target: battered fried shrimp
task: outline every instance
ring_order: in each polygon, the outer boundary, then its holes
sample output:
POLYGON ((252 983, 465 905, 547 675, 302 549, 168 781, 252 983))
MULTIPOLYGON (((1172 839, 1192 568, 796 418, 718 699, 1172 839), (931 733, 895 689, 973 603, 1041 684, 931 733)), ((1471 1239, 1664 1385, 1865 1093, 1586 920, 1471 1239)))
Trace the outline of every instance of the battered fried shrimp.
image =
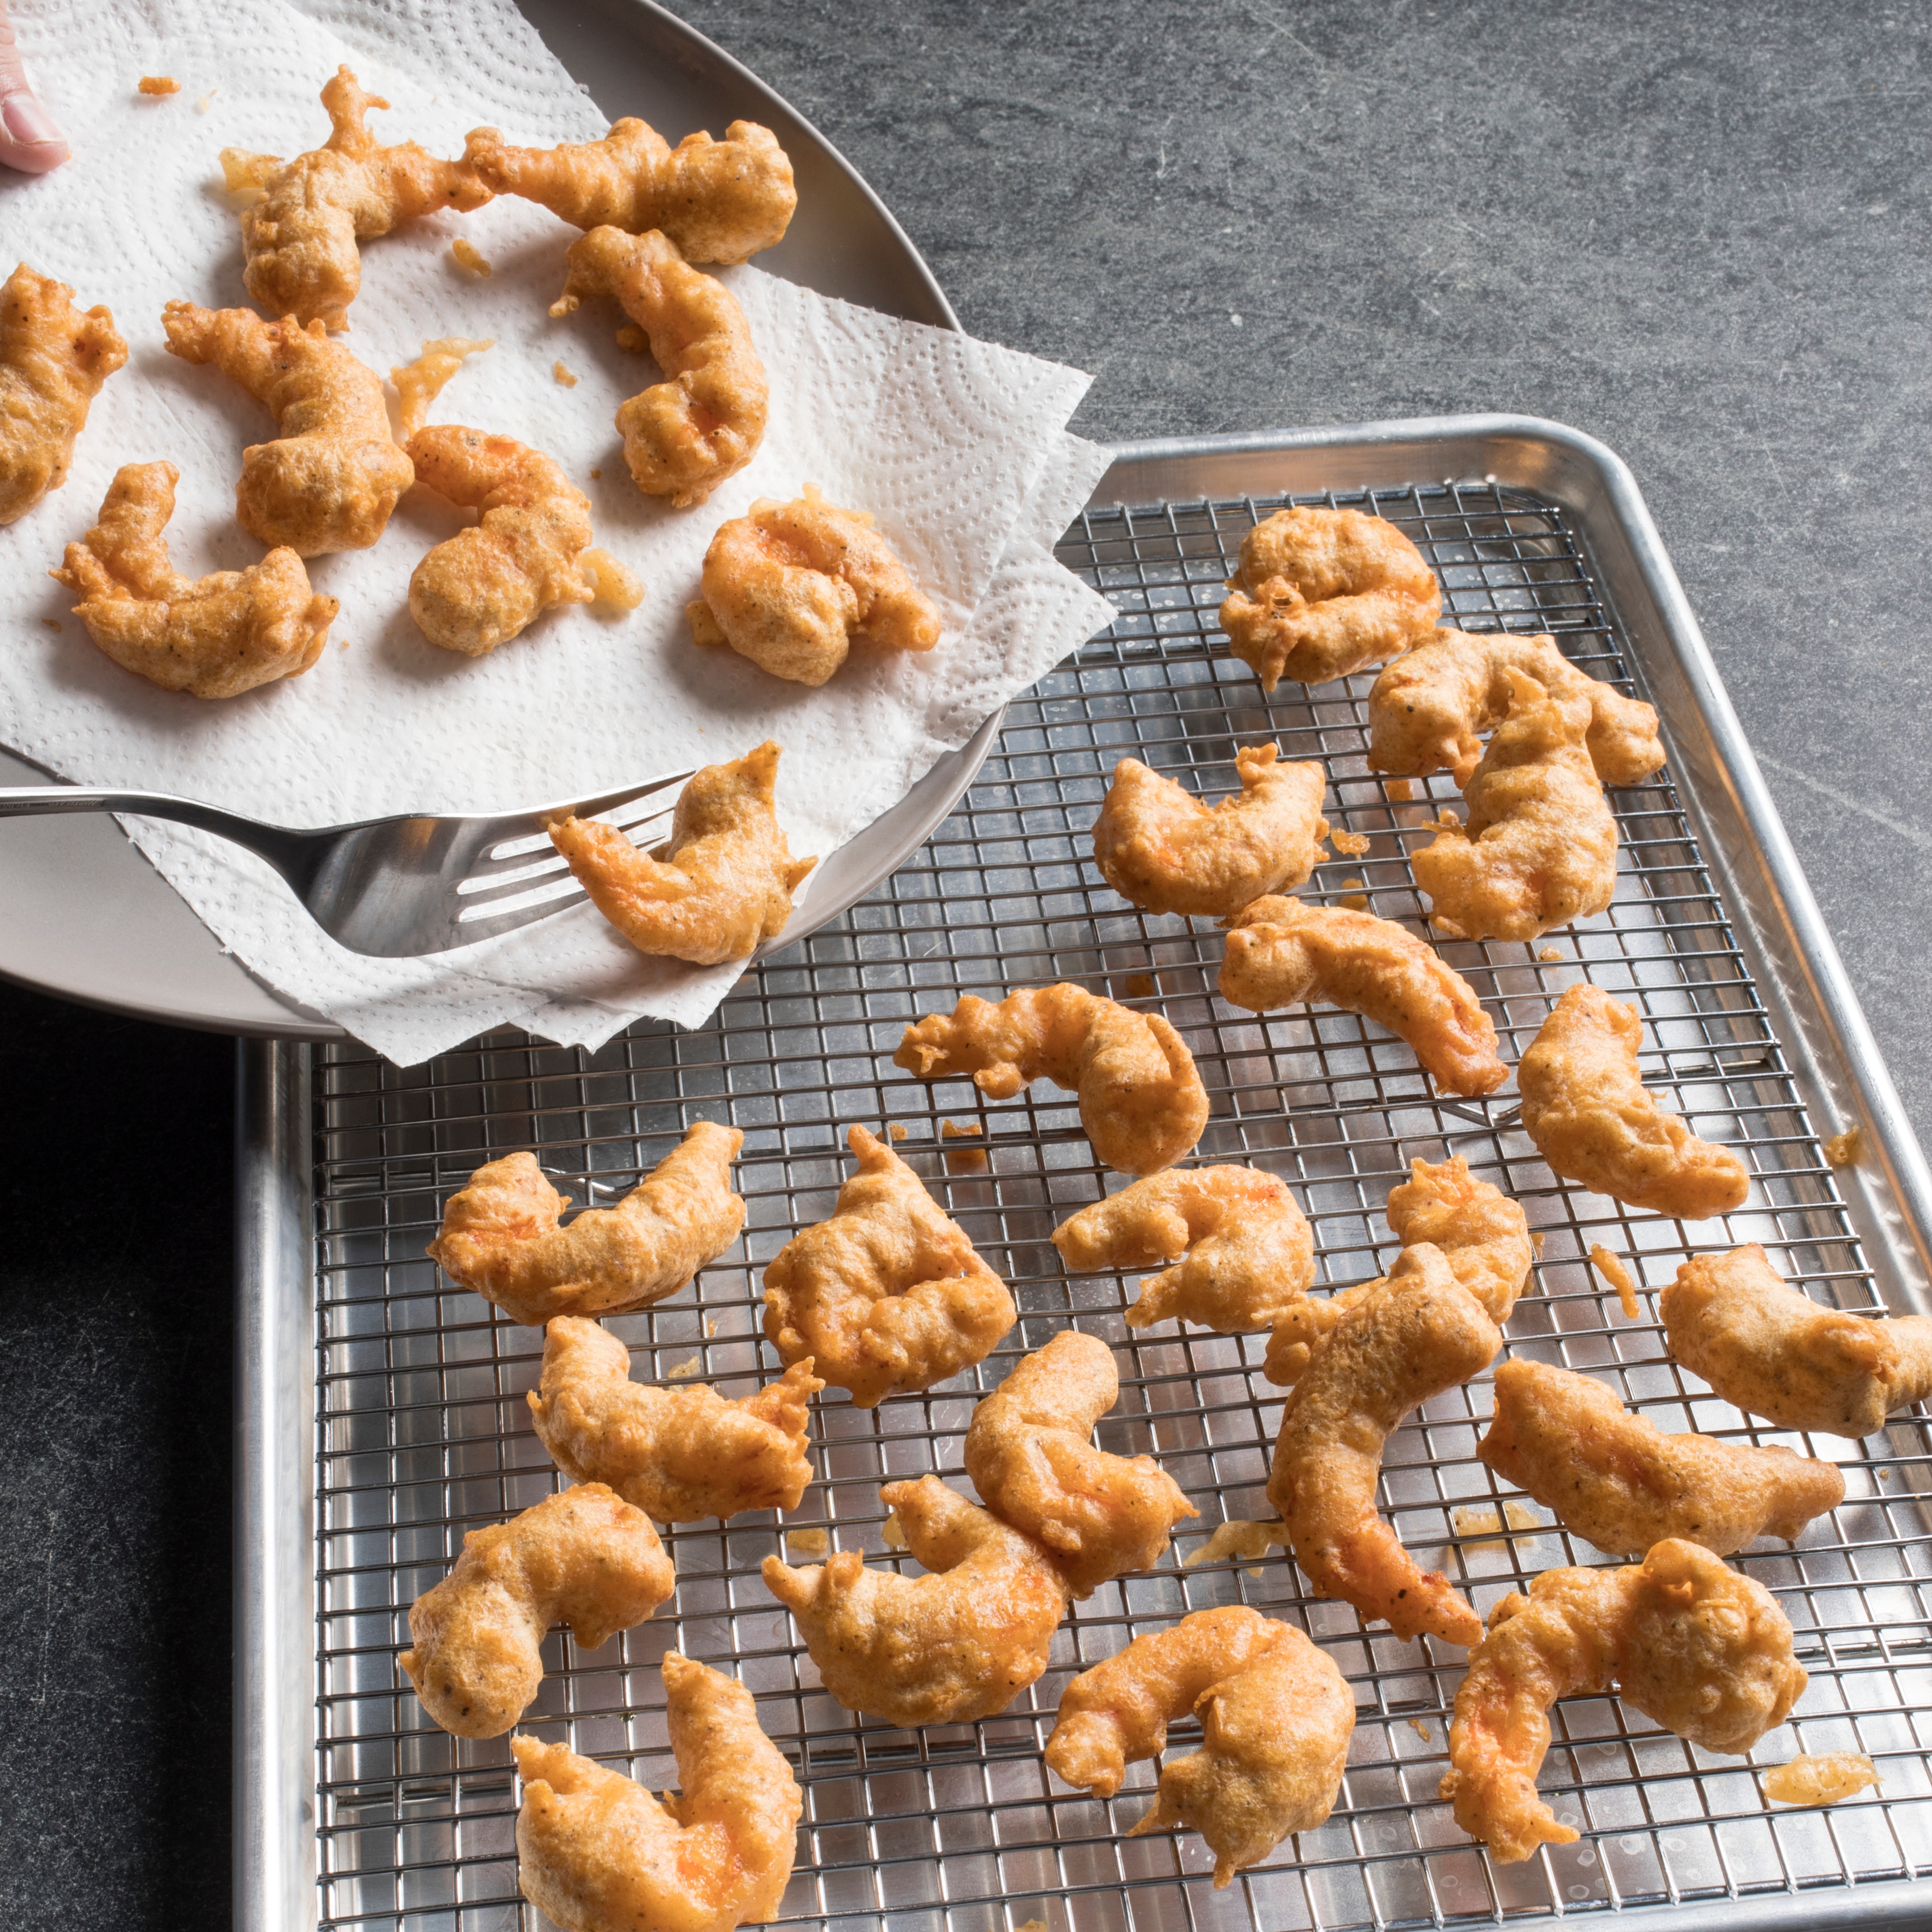
POLYGON ((933 1574, 916 1578, 866 1568, 858 1552, 837 1552, 825 1564, 798 1571, 771 1556, 762 1564, 764 1581, 794 1616, 826 1689, 843 1706, 906 1727, 970 1721, 997 1714, 1043 1672, 1066 1600, 1066 1584, 1047 1552, 1032 1539, 971 1504, 931 1475, 885 1486, 880 1496, 896 1515, 908 1550, 933 1574))
POLYGON ((1668 1434, 1625 1409, 1610 1388, 1589 1377, 1531 1360, 1509 1360, 1495 1370, 1494 1419, 1477 1451, 1493 1470, 1552 1510, 1562 1526, 1609 1555, 1638 1555, 1666 1538, 1680 1538, 1726 1556, 1763 1534, 1794 1540, 1808 1522, 1843 1502, 1844 1478, 1834 1464, 1798 1456, 1786 1448, 1732 1445, 1697 1433, 1668 1434))
POLYGON ((645 1620, 675 1588, 674 1568, 648 1517, 601 1484, 587 1484, 551 1496, 507 1522, 467 1534, 458 1562, 443 1580, 416 1600, 409 1614, 413 1646, 398 1658, 430 1718, 451 1735, 480 1739, 510 1730, 536 1694, 543 1676, 540 1648, 546 1630, 557 1621, 568 1623, 580 1648, 596 1649, 617 1632, 645 1620))
POLYGON ((1287 898, 1268 896, 1239 911, 1230 934, 1217 985, 1230 1003, 1259 1012, 1307 1000, 1363 1014, 1408 1042, 1432 1079, 1449 1094, 1477 1096, 1493 1091, 1507 1078, 1508 1070, 1498 1058, 1497 1032, 1474 991, 1428 944, 1394 922, 1346 907, 1317 908, 1287 898))
POLYGON ((262 196, 241 214, 246 286, 251 296, 272 314, 343 330, 361 281, 358 242, 387 234, 401 221, 446 208, 467 212, 491 200, 491 191, 465 161, 446 161, 431 156, 413 142, 383 146, 364 125, 368 109, 387 109, 386 100, 364 92, 346 64, 323 86, 320 98, 333 129, 326 144, 257 177, 262 196))
POLYGON ((1241 1606, 1194 1612, 1166 1629, 1143 1636, 1066 1684, 1044 1755, 1047 1767, 1066 1783, 1107 1799, 1118 1792, 1127 1763, 1160 1755, 1169 1722, 1192 1712, 1202 1723, 1203 1749, 1163 1766, 1155 1804, 1128 1834, 1179 1828, 1198 1831, 1215 1854, 1215 1887, 1225 1887, 1238 1870, 1260 1862, 1288 1834, 1319 1827, 1330 1816, 1342 1777, 1355 1719, 1354 1700, 1333 1661, 1300 1631, 1241 1606))
POLYGON ((855 1125, 847 1138, 859 1168, 841 1187, 833 1216, 794 1237, 766 1269, 764 1329, 783 1362, 810 1361, 829 1383, 849 1390, 856 1407, 872 1408, 888 1395, 925 1390, 982 1360, 1012 1326, 1017 1311, 1006 1286, 889 1144, 855 1125))
POLYGON ((1519 672, 1560 698, 1585 698, 1591 708, 1585 741, 1597 776, 1605 786, 1632 786, 1655 773, 1666 761, 1653 706, 1627 698, 1571 664, 1550 635, 1474 634, 1445 628, 1392 663, 1379 675, 1369 696, 1369 768, 1387 773, 1418 776, 1446 768, 1465 786, 1483 754, 1478 734, 1489 732, 1507 714, 1513 698, 1509 674, 1519 672))
POLYGON ((767 376, 740 305, 721 284, 687 263, 672 242, 655 230, 635 236, 605 225, 593 229, 570 246, 565 289, 549 312, 554 316, 572 314, 586 296, 611 296, 643 332, 666 380, 622 403, 615 418, 633 481, 646 495, 668 496, 677 508, 696 505, 751 460, 764 438, 768 400, 767 376))
POLYGON ((722 1932, 775 1918, 791 1874, 804 1798, 786 1758, 761 1730, 752 1694, 736 1681, 672 1651, 662 1658, 669 1734, 684 1793, 658 1800, 640 1784, 558 1745, 520 1736, 511 1742, 524 1790, 515 1831, 519 1889, 549 1921, 569 1932, 722 1932))
POLYGON ((1676 1360, 1702 1378, 1723 1400, 1786 1428, 1861 1439, 1880 1428, 1887 1416, 1932 1395, 1932 1316, 1870 1318, 1825 1307, 1786 1286, 1759 1246, 1753 1243, 1720 1256, 1699 1256, 1685 1263, 1659 1298, 1666 1346, 1676 1360))
POLYGON ((1327 776, 1321 762, 1279 764, 1278 746, 1272 742, 1239 748, 1235 758, 1242 791, 1212 808, 1204 807, 1182 787, 1133 758, 1120 760, 1092 831, 1095 861, 1109 886, 1131 902, 1152 912, 1228 919, 1263 896, 1303 884, 1318 861, 1317 844, 1329 831, 1320 811, 1327 776))
POLYGON ((735 1240, 744 1221, 744 1203, 731 1189, 730 1165, 743 1142, 740 1130, 699 1120, 634 1190, 611 1209, 587 1208, 560 1227, 569 1200, 549 1185, 533 1154, 521 1151, 485 1164, 446 1205, 439 1233, 426 1251, 459 1286, 475 1292, 524 1326, 542 1326, 555 1316, 614 1314, 646 1306, 678 1291, 735 1240))
POLYGON ((1417 1157, 1411 1163, 1411 1179, 1391 1191, 1386 1205, 1388 1225, 1404 1247, 1431 1244, 1441 1250, 1457 1280, 1475 1295, 1493 1322, 1506 1321, 1528 1282, 1534 1252, 1523 1208, 1493 1184, 1471 1176, 1464 1157, 1455 1156, 1433 1166, 1417 1157))
POLYGON ((71 289, 53 278, 41 276, 22 261, 0 289, 0 528, 11 524, 67 479, 76 438, 86 423, 90 405, 108 377, 124 365, 128 352, 107 306, 97 305, 83 314, 74 308, 71 289))
POLYGON ((415 477, 409 458, 392 440, 380 379, 344 346, 329 340, 319 321, 302 329, 292 316, 271 323, 242 308, 211 311, 179 300, 167 304, 163 318, 170 352, 193 364, 213 364, 267 408, 277 424, 278 439, 245 448, 236 495, 238 521, 266 545, 287 547, 302 557, 370 547, 379 538, 398 499, 415 477))
POLYGON ((1309 685, 1343 677, 1417 644, 1431 635, 1441 610, 1441 590, 1433 573, 1412 542, 1390 523, 1353 510, 1299 506, 1276 512, 1247 533, 1219 619, 1235 654, 1253 669, 1266 692, 1284 676, 1309 685))
POLYGON ((769 740, 739 760, 700 769, 685 785, 675 807, 670 839, 663 859, 640 850, 620 830, 599 821, 569 819, 550 828, 552 841, 599 910, 639 952, 706 965, 747 958, 762 942, 777 937, 791 915, 792 893, 817 862, 816 857, 794 861, 773 808, 780 746, 769 740))
POLYGON ((1615 891, 1618 829, 1585 744, 1592 712, 1585 698, 1555 694, 1510 669, 1511 708, 1463 790, 1470 808, 1466 825, 1444 825, 1431 844, 1413 854, 1415 881, 1431 899, 1437 928, 1464 938, 1525 940, 1607 909, 1615 891))
POLYGON ((999 1387, 978 1403, 964 1441, 965 1472, 993 1514, 1033 1538, 1050 1552, 1074 1597, 1084 1599, 1102 1583, 1130 1571, 1152 1568, 1169 1544, 1173 1524, 1199 1513, 1151 1456, 1123 1457, 1101 1452, 1090 1442, 1094 1426, 1119 1398, 1119 1379, 1110 1348, 1096 1337, 1068 1329, 1020 1361, 999 1387))
POLYGON ((690 262, 720 264, 738 263, 781 240, 797 205, 792 167, 774 136, 762 126, 742 120, 731 122, 723 143, 703 132, 692 133, 673 149, 643 121, 629 117, 618 120, 601 140, 537 150, 506 145, 496 128, 479 127, 468 135, 464 159, 494 190, 536 202, 581 230, 608 225, 633 233, 660 230, 690 262))
POLYGON ((1768 1592, 1693 1543, 1669 1539, 1654 1545, 1641 1564, 1610 1569, 1558 1568, 1537 1577, 1528 1595, 1513 1592, 1497 1605, 1456 1697, 1448 1748, 1452 1768, 1439 1786, 1461 1827, 1484 1843, 1499 1864, 1527 1858, 1540 1843, 1567 1844, 1578 1837, 1537 1798, 1534 1781, 1551 1738, 1548 1708, 1564 1695, 1600 1695, 1614 1687, 1624 1701, 1681 1737, 1708 1750, 1741 1754, 1786 1718, 1806 1684, 1807 1674, 1793 1660, 1792 1627, 1768 1592))
POLYGON ((658 1522, 684 1522, 761 1510, 795 1508, 813 1473, 805 1447, 811 1397, 825 1386, 804 1360, 742 1401, 729 1401, 703 1384, 676 1390, 630 1382, 629 1350, 593 1320, 564 1316, 548 1323, 539 1390, 527 1396, 536 1434, 557 1465, 573 1482, 599 1481, 658 1522))
POLYGON ((1693 1137, 1679 1118, 1662 1111, 1641 1082, 1637 1056, 1643 1030, 1637 1011, 1612 1000, 1600 988, 1588 983, 1573 986, 1559 999, 1518 1066, 1522 1128, 1553 1172, 1628 1204, 1687 1220, 1699 1220, 1741 1208, 1749 1191, 1749 1174, 1740 1160, 1729 1150, 1693 1137))
POLYGON ((1160 1015, 1143 1015, 1068 982, 1015 992, 996 1004, 967 994, 950 1015, 931 1014, 907 1028, 894 1064, 928 1082, 969 1074, 981 1091, 994 1100, 1009 1099, 1041 1077, 1077 1094, 1082 1125, 1101 1160, 1119 1171, 1145 1175, 1169 1166, 1195 1145, 1206 1124, 1209 1104, 1191 1054, 1173 1027, 1160 1015))
POLYGON ((773 674, 813 687, 823 684, 843 664, 855 638, 885 649, 921 652, 932 650, 941 639, 942 617, 864 513, 840 508, 807 484, 801 497, 791 503, 760 498, 744 516, 723 524, 706 549, 702 578, 703 597, 686 608, 693 640, 700 645, 723 644, 773 674))
POLYGON ((1089 1273, 1104 1267, 1138 1267, 1185 1257, 1146 1281, 1125 1316, 1130 1328, 1142 1328, 1168 1318, 1192 1322, 1227 1335, 1269 1327, 1305 1294, 1315 1276, 1309 1223, 1284 1183, 1272 1174, 1242 1166, 1216 1166, 1194 1168, 1171 1168, 1134 1182, 1121 1192, 1080 1210, 1055 1230, 1052 1238, 1065 1266, 1074 1273, 1089 1273))
POLYGON ((337 600, 313 593, 303 563, 291 550, 281 548, 244 572, 220 572, 192 580, 173 571, 164 532, 173 509, 179 472, 170 462, 122 466, 109 489, 96 526, 66 548, 64 567, 49 574, 82 598, 74 608, 95 644, 116 663, 163 688, 210 699, 230 697, 268 682, 302 674, 319 658, 338 608, 337 600))

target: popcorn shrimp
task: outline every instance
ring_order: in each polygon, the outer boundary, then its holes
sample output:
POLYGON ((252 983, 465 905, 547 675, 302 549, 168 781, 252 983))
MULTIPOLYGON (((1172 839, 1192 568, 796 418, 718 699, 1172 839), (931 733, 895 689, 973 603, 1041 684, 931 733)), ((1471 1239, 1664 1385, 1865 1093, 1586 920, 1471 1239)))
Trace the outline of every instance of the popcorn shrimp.
POLYGON ((52 278, 41 276, 22 261, 0 289, 0 528, 12 524, 67 479, 77 437, 86 423, 90 406, 109 376, 125 365, 128 351, 107 306, 97 305, 83 314, 74 307, 71 289, 52 278))

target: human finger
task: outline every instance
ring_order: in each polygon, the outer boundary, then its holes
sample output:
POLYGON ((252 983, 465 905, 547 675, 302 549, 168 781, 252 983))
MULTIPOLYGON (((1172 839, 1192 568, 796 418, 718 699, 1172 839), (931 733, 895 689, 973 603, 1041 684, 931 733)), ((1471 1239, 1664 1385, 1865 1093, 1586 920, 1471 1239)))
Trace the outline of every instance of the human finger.
POLYGON ((45 173, 69 158, 70 148, 50 113, 33 93, 25 73, 5 0, 0 0, 0 164, 29 173, 45 173))

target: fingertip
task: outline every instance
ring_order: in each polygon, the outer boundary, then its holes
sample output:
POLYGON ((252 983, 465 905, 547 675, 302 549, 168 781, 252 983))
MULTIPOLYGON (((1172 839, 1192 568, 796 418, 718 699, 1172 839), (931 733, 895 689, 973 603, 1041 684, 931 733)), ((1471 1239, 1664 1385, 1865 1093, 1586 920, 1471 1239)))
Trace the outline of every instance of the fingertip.
POLYGON ((59 166, 70 158, 70 148, 48 110, 30 93, 22 90, 0 98, 0 164, 29 174, 44 174, 59 166))

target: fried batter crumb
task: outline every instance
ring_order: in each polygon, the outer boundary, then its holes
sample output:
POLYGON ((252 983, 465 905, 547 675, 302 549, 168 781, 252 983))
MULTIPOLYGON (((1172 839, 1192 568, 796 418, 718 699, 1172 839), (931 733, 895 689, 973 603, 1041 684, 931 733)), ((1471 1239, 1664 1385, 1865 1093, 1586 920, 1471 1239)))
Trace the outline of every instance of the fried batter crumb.
POLYGON ((1420 1718, 1411 1718, 1408 1721, 1411 1727, 1420 1738, 1426 1742, 1430 1742, 1430 1733, 1426 1724, 1420 1718))
POLYGON ((1144 998, 1154 996, 1158 990, 1155 979, 1152 974, 1142 973, 1128 975, 1123 983, 1123 990, 1129 998, 1144 998))
POLYGON ((1287 1548, 1287 1534, 1284 1523, 1279 1519, 1256 1520, 1230 1519, 1215 1526, 1208 1540, 1183 1558, 1181 1567, 1184 1570, 1204 1563, 1263 1556, 1271 1547, 1287 1548))
POLYGON ((714 1318, 707 1318, 705 1325, 705 1336, 708 1340, 715 1336, 717 1331, 717 1323, 714 1318))
POLYGON ((882 1540, 888 1547, 894 1550, 905 1550, 908 1546, 906 1534, 895 1510, 889 1512, 882 1526, 881 1533, 882 1540))
POLYGON ((1366 911, 1369 905, 1369 899, 1366 892, 1354 892, 1345 894, 1339 902, 1343 907, 1352 910, 1366 911))
POLYGON ((1529 1506, 1510 1498, 1502 1503, 1500 1510, 1464 1505, 1451 1512, 1452 1529, 1457 1538, 1472 1536, 1480 1539, 1466 1546, 1470 1550, 1502 1546, 1508 1539, 1505 1532, 1538 1531, 1548 1527, 1529 1506))
POLYGON ((984 1131, 983 1124, 976 1122, 963 1123, 948 1120, 942 1122, 941 1130, 942 1139, 952 1139, 981 1136, 984 1131))
POLYGON ((1403 802, 1411 800, 1415 796, 1415 789, 1413 782, 1407 777, 1396 777, 1385 780, 1384 787, 1387 795, 1392 801, 1403 802))
POLYGON ((801 1527, 786 1529, 786 1540, 791 1551, 807 1556, 824 1556, 829 1553, 831 1545, 828 1530, 823 1527, 801 1527))
POLYGON ((903 1124, 894 1122, 890 1124, 888 1130, 890 1138, 894 1142, 902 1142, 906 1138, 909 1130, 903 1124))
POLYGON ((1028 1920, 1015 1929, 1015 1932, 1050 1932, 1047 1922, 1042 1919, 1035 1918, 1028 1920))
POLYGON ((479 277, 487 278, 493 274, 493 265, 468 238, 458 236, 451 242, 451 255, 458 267, 479 277))
POLYGON ((1438 823, 1443 825, 1459 826, 1462 822, 1459 815, 1450 808, 1444 806, 1439 809, 1438 815, 1438 823))
POLYGON ((280 157, 236 148, 223 148, 219 156, 224 190, 231 194, 263 190, 270 176, 283 165, 280 157))
POLYGON ((197 115, 205 116, 211 112, 214 100, 218 89, 212 88, 197 98, 194 110, 197 115))
POLYGON ((593 548, 584 552, 578 561, 584 575, 593 585, 596 604, 624 612, 636 609, 644 600, 645 583, 623 563, 604 550, 593 548))
POLYGON ((1372 842, 1367 835, 1333 830, 1330 835, 1330 843, 1337 853, 1348 856, 1359 856, 1368 852, 1372 842))
POLYGON ((552 372, 554 378, 557 383, 566 388, 573 388, 578 385, 579 379, 569 370, 560 358, 554 362, 552 372))
POLYGON ((600 481, 602 475, 602 468, 593 468, 589 473, 591 481, 600 481))
MULTIPOLYGON (((987 1171, 989 1157, 981 1148, 951 1149, 947 1154, 947 1164, 951 1171, 967 1172, 987 1171)), ((949 1120, 942 1122, 941 1136, 943 1142, 977 1137, 984 1134, 981 1123, 958 1123, 949 1120)))
POLYGON ((44 626, 56 632, 61 632, 62 627, 59 620, 50 618, 43 618, 41 621, 44 626))
POLYGON ((1827 1165, 1835 1170, 1856 1165, 1863 1152, 1862 1130, 1855 1125, 1840 1133, 1831 1137, 1825 1142, 1823 1150, 1827 1165))
POLYGON ((695 1355, 685 1360, 672 1366, 666 1372, 666 1378, 670 1380, 686 1378, 697 1374, 702 1367, 702 1359, 700 1356, 695 1355))
POLYGON ((1567 956, 1559 946, 1548 946, 1540 950, 1537 956, 1540 962, 1552 962, 1562 961, 1567 956))
POLYGON ((1640 1310, 1634 1282, 1622 1259, 1601 1244, 1592 1245, 1588 1252, 1588 1262, 1605 1282, 1617 1292, 1625 1318, 1638 1319, 1640 1310))
POLYGON ((181 92, 181 83, 176 78, 166 76, 143 76, 137 83, 139 92, 144 96, 157 97, 173 95, 181 92))
POLYGON ((1868 1786, 1876 1786, 1883 1782, 1871 1759, 1858 1754, 1835 1754, 1819 1756, 1806 1754, 1766 1770, 1763 1785, 1767 1798, 1779 1802, 1807 1805, 1828 1804, 1852 1796, 1868 1786))
POLYGON ((641 353, 648 350, 648 339, 643 329, 634 324, 626 323, 615 332, 614 338, 617 346, 629 352, 641 353))

